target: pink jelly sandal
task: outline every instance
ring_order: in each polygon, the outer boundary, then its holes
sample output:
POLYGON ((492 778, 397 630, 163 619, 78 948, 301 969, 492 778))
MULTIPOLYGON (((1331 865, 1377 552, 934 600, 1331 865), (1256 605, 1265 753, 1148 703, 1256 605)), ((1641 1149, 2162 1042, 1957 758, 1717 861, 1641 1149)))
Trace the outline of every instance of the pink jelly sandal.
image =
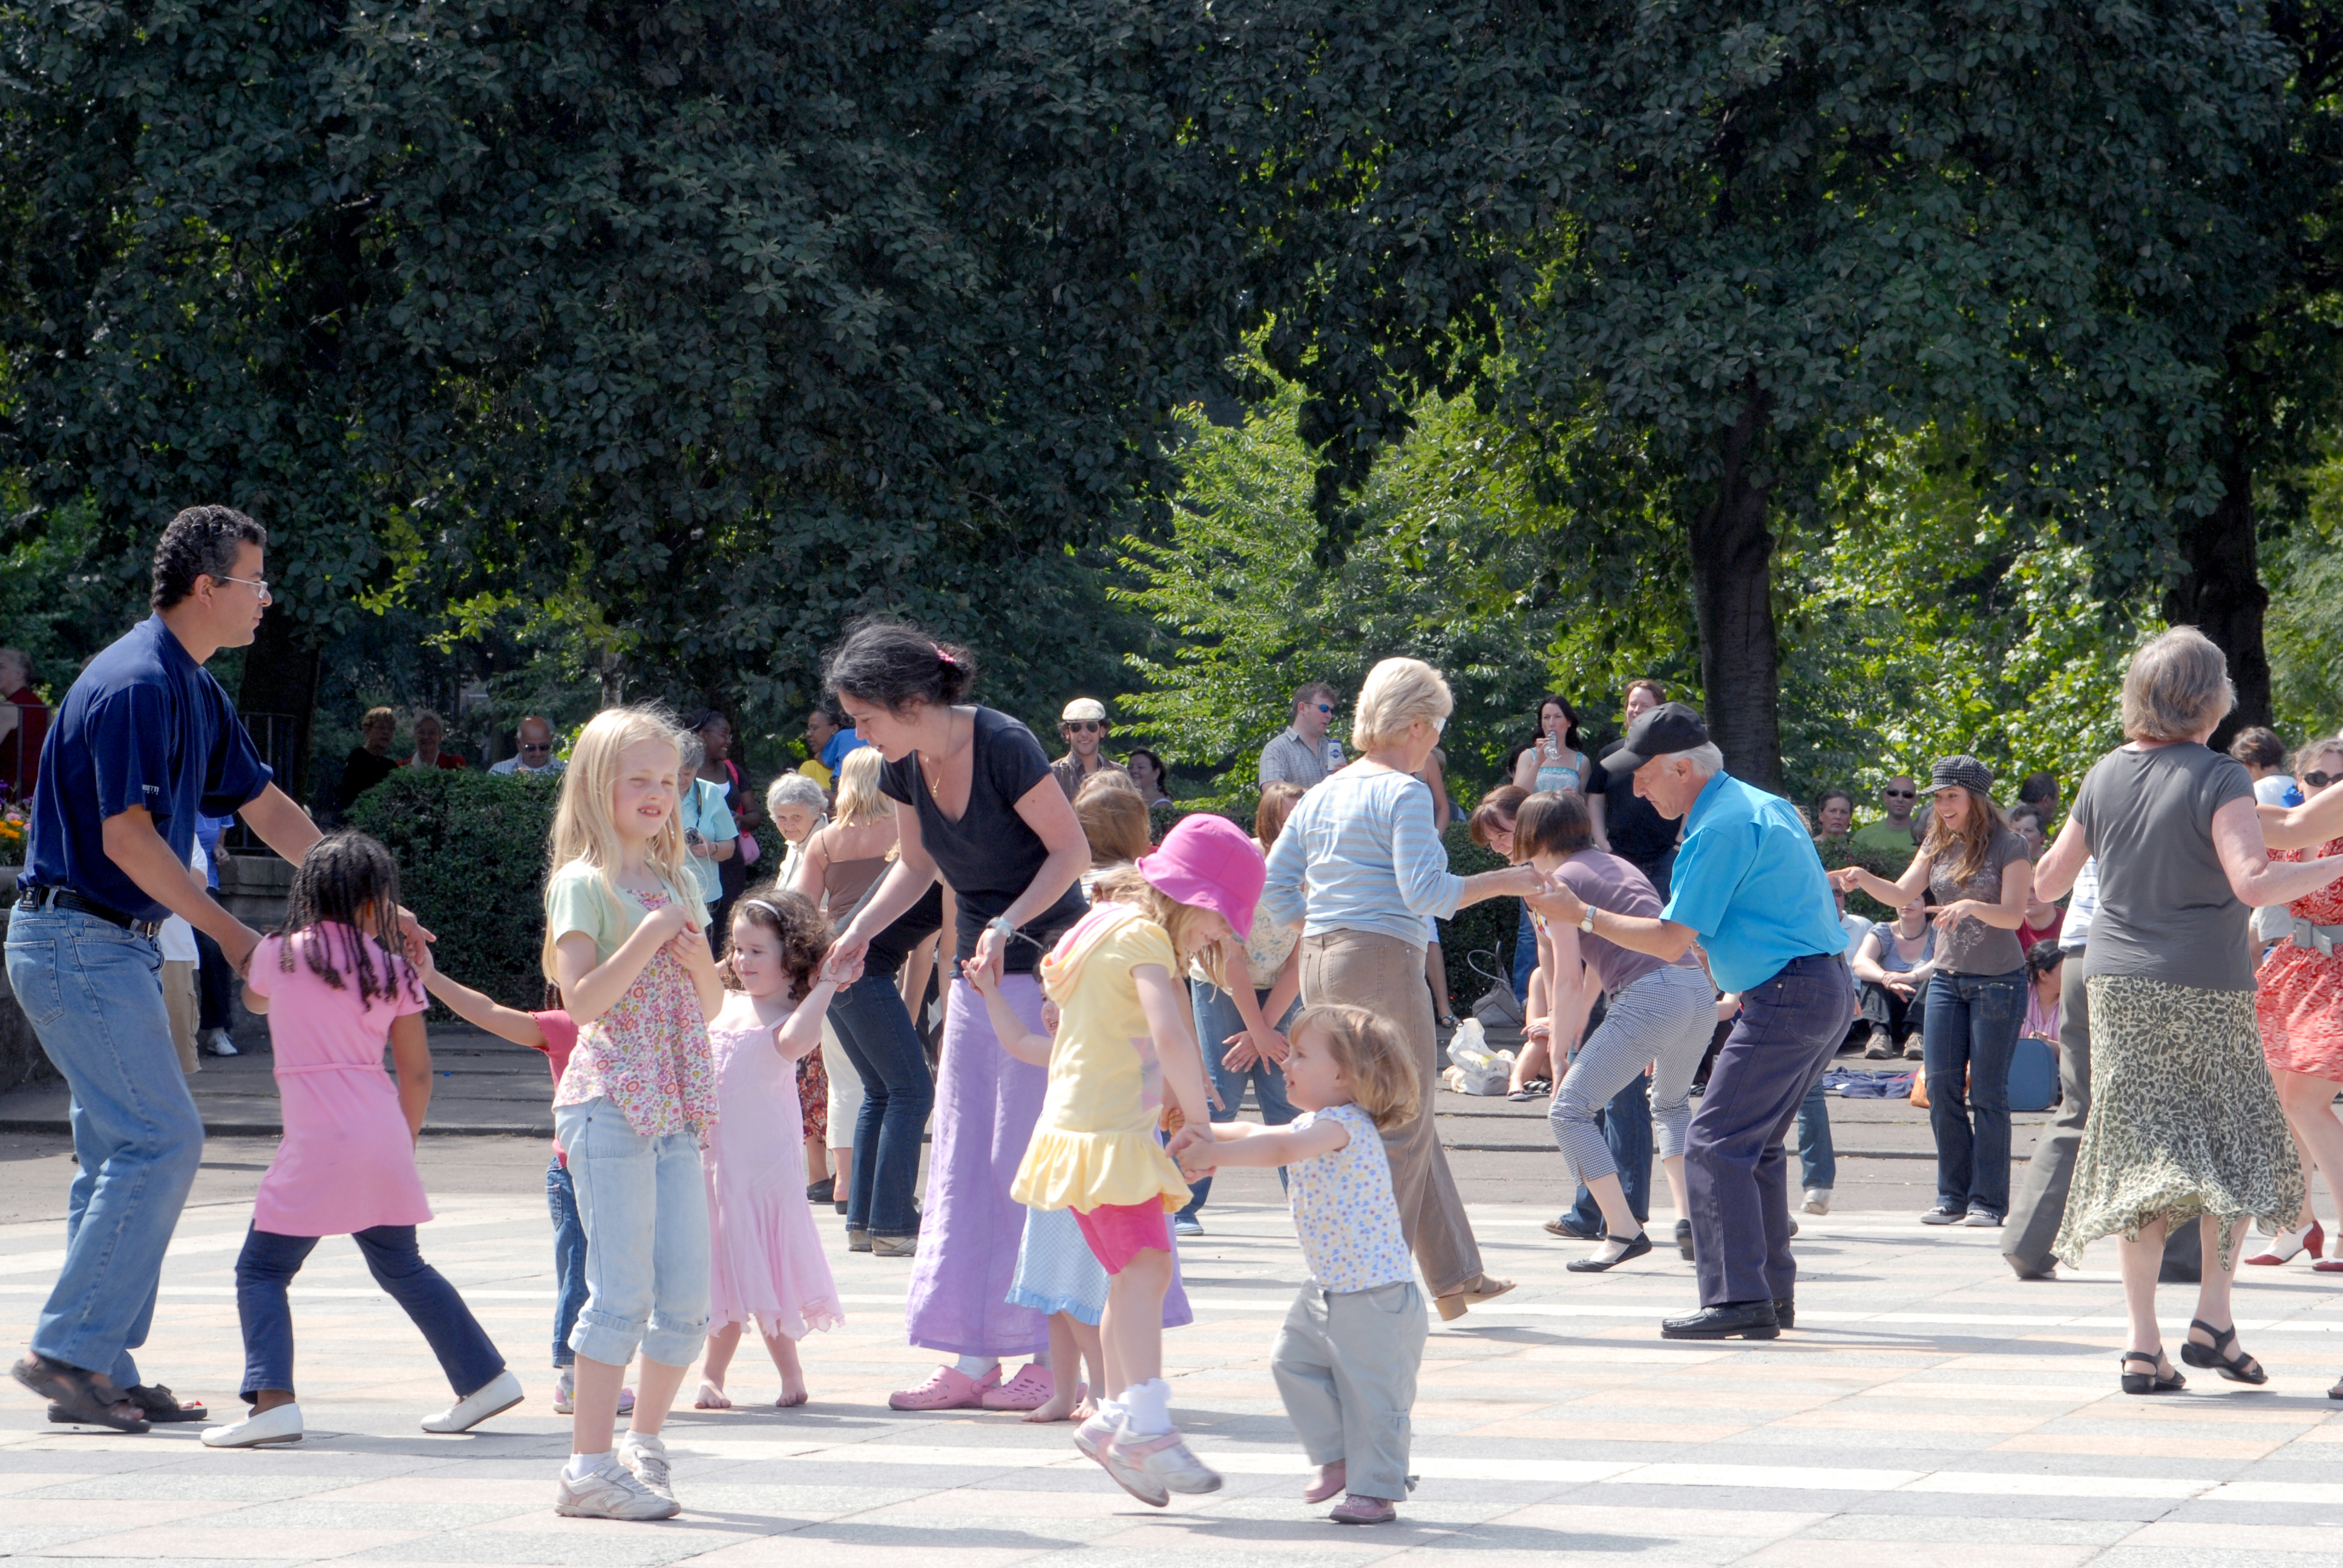
POLYGON ((890 1393, 889 1403, 891 1409, 906 1411, 942 1411, 980 1407, 983 1394, 998 1385, 1001 1373, 996 1364, 982 1380, 972 1379, 950 1365, 940 1365, 930 1381, 913 1389, 890 1393))
POLYGON ((1028 1362, 1009 1382, 982 1394, 980 1404, 986 1410, 1029 1412, 1046 1404, 1054 1394, 1054 1380, 1050 1369, 1028 1362))

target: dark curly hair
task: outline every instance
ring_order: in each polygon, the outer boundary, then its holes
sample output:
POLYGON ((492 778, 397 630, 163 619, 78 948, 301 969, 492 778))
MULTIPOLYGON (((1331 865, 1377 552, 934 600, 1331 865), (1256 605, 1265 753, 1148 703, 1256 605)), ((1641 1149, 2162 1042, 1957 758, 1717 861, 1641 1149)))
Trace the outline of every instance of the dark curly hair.
POLYGON ((237 551, 244 543, 266 548, 267 531, 253 518, 229 507, 206 505, 184 508, 166 527, 153 557, 150 607, 157 610, 170 608, 191 596, 196 578, 207 576, 223 582, 234 574, 237 551))
MULTIPOLYGON (((789 977, 789 1000, 800 1001, 809 992, 834 934, 830 923, 807 896, 782 889, 777 881, 767 881, 744 890, 731 907, 731 922, 736 928, 745 920, 772 934, 780 948, 780 962, 789 977)), ((721 974, 728 989, 740 989, 731 968, 731 932, 727 931, 721 974)))
POLYGON ((960 702, 974 686, 978 670, 975 656, 964 648, 941 641, 910 623, 867 618, 852 624, 844 638, 829 651, 823 665, 824 691, 829 698, 850 697, 899 713, 915 703, 946 707, 960 702))
POLYGON ((363 1004, 406 996, 420 1000, 419 978, 406 959, 400 920, 397 869, 394 858, 380 841, 362 832, 348 830, 328 834, 314 843, 296 870, 288 896, 279 964, 283 972, 292 972, 296 935, 327 924, 337 929, 318 931, 300 944, 307 967, 337 990, 346 989, 345 977, 355 981, 363 1004))

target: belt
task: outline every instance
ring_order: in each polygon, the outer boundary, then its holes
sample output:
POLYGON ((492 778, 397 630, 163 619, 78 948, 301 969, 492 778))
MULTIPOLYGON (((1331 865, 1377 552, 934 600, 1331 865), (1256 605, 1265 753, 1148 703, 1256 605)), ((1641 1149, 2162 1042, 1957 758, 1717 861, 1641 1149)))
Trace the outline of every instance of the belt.
POLYGON ((88 915, 154 940, 163 922, 159 920, 138 920, 122 912, 62 887, 48 886, 35 888, 25 893, 15 907, 21 911, 36 911, 45 908, 62 909, 88 915))
POLYGON ((2334 957, 2337 940, 2343 939, 2343 925, 2317 925, 2306 919, 2290 918, 2286 936, 2297 945, 2315 951, 2321 956, 2334 957))

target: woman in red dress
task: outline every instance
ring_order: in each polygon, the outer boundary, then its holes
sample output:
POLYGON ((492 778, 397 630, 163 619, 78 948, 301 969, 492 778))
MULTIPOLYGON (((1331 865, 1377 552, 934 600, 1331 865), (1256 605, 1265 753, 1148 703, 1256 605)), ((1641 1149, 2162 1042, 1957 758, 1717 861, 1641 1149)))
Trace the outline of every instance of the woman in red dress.
MULTIPOLYGON (((2308 1167, 2315 1163, 2332 1191, 2343 1191, 2343 1124, 2334 1114, 2333 1101, 2343 1085, 2343 952, 2336 952, 2327 929, 2343 928, 2343 884, 2331 885, 2284 907, 2292 930, 2279 937, 2258 969, 2256 1010, 2265 1051, 2290 1130, 2308 1167)), ((2296 759, 2306 796, 2324 794, 2343 774, 2343 736, 2307 745, 2296 759)), ((2322 1249, 2323 1234, 2306 1198, 2300 1229, 2283 1234, 2248 1262, 2284 1262, 2307 1245, 2316 1257, 2322 1249)), ((2298 861, 2313 855, 2343 852, 2343 838, 2335 838, 2318 849, 2270 849, 2271 860, 2298 861)), ((2343 1256, 2315 1264, 2321 1271, 2343 1271, 2343 1256)))

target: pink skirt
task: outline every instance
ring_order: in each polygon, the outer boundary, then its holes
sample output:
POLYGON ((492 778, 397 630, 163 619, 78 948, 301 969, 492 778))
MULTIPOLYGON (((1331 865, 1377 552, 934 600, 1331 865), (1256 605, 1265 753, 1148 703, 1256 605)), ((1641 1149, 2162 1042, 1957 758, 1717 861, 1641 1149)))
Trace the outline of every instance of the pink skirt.
POLYGON ((784 1060, 774 1048, 769 1029, 739 1036, 710 1028, 721 1113, 711 1133, 704 1164, 709 1211, 711 1323, 754 1322, 761 1332, 801 1340, 809 1330, 835 1328, 845 1321, 818 1228, 807 1198, 795 1063, 784 1060))

